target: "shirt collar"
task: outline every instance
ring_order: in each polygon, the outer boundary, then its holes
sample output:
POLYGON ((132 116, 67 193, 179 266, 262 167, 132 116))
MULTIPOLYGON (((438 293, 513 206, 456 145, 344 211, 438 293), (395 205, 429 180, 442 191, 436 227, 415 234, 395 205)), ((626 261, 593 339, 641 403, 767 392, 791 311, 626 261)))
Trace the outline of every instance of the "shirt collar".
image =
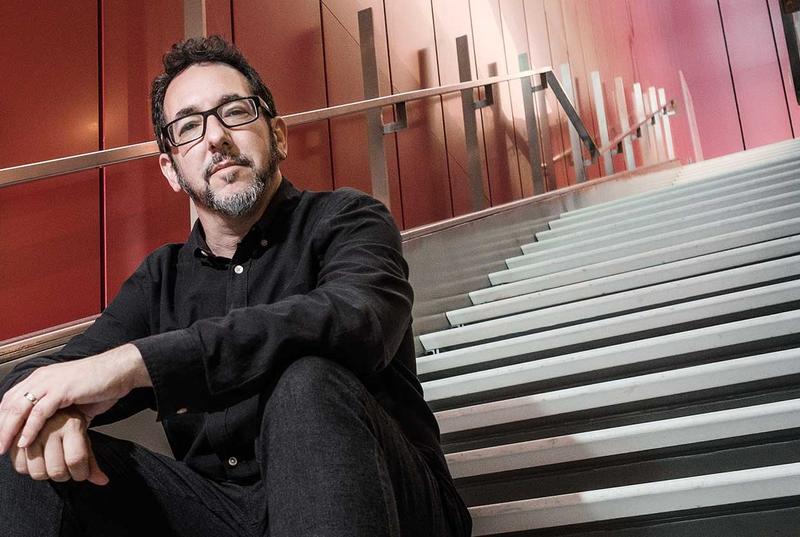
MULTIPOLYGON (((293 211, 300 197, 301 193, 284 175, 276 191, 260 218, 253 226, 242 242, 249 241, 259 241, 263 238, 272 240, 272 229, 276 227, 276 219, 279 223, 293 211)), ((199 218, 195 223, 185 245, 194 253, 195 257, 210 259, 215 258, 206 241, 205 234, 199 218)))

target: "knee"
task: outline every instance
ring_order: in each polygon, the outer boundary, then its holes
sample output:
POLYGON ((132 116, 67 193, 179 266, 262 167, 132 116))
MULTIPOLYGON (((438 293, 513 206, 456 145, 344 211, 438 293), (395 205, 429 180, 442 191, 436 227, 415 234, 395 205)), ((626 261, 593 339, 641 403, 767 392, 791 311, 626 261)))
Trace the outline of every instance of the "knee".
POLYGON ((279 417, 299 419, 322 418, 343 407, 358 407, 357 402, 363 400, 367 392, 360 380, 345 367, 329 359, 313 356, 308 356, 297 360, 287 367, 276 383, 267 401, 265 416, 270 420, 279 417))
POLYGON ((270 403, 281 401, 288 402, 292 404, 306 403, 324 396, 328 392, 332 389, 347 387, 359 382, 352 373, 341 365, 331 360, 315 356, 306 356, 295 361, 286 368, 277 382, 270 398, 270 403))

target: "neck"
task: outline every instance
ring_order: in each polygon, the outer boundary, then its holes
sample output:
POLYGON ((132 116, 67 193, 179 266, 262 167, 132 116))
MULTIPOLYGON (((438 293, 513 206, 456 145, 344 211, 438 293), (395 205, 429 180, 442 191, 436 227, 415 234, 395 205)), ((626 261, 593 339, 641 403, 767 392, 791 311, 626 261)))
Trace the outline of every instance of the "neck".
POLYGON ((198 205, 197 209, 198 217, 203 227, 207 245, 215 256, 229 258, 233 257, 239 244, 256 222, 260 219, 276 192, 282 180, 279 174, 270 184, 267 190, 249 215, 240 217, 231 217, 220 214, 198 205))

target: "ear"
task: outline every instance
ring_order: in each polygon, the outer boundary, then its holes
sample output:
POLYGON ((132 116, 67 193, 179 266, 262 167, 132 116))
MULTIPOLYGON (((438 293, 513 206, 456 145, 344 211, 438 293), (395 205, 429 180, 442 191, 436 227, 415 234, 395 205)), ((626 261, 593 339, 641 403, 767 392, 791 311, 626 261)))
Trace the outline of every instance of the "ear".
POLYGON ((279 116, 273 118, 271 125, 275 137, 276 137, 278 149, 281 156, 281 160, 285 159, 288 155, 288 133, 287 126, 283 118, 279 116))
POLYGON ((159 156, 159 164, 162 173, 167 180, 172 189, 176 192, 182 191, 182 188, 178 182, 177 175, 173 162, 169 155, 165 153, 161 153, 159 156))

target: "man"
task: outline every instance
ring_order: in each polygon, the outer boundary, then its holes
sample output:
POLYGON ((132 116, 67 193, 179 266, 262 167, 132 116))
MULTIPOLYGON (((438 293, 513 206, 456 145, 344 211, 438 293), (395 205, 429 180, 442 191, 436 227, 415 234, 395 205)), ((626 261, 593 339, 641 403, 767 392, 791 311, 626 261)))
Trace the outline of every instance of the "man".
POLYGON ((110 535, 239 536, 469 536, 470 517, 455 491, 438 442, 438 428, 416 378, 410 315, 412 296, 398 234, 385 207, 368 196, 346 189, 331 193, 298 192, 280 173, 279 164, 287 155, 286 124, 277 116, 271 93, 239 52, 219 37, 177 43, 164 58, 165 72, 153 81, 152 109, 162 171, 173 190, 187 192, 196 203, 199 219, 185 245, 167 245, 148 256, 93 326, 54 356, 28 360, 3 380, 0 424, 0 520, 2 536, 110 535), (90 425, 118 420, 149 406, 157 410, 177 461, 87 429, 90 425))

